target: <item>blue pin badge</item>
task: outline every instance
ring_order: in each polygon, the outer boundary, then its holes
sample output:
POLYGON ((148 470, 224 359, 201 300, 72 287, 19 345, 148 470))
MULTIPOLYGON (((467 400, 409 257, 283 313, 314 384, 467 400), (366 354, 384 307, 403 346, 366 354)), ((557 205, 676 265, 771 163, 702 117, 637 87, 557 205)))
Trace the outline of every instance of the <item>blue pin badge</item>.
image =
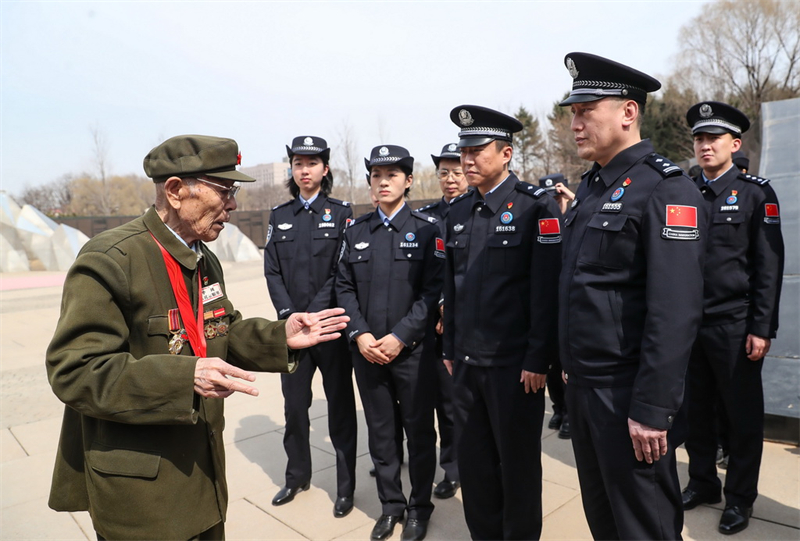
POLYGON ((506 211, 501 214, 500 219, 501 223, 506 224, 508 224, 512 222, 513 218, 513 214, 510 212, 506 211))
POLYGON ((618 187, 612 194, 610 198, 610 201, 615 202, 622 198, 622 195, 623 197, 625 191, 623 187, 618 187))
POLYGON ((734 205, 738 200, 737 196, 732 194, 728 198, 727 196, 726 203, 728 205, 734 205))
POLYGON ((325 213, 322 217, 323 221, 328 222, 332 220, 332 217, 330 213, 332 211, 329 209, 325 209, 325 213))
POLYGON ((412 232, 408 232, 407 234, 406 232, 405 238, 407 242, 413 242, 415 239, 415 234, 412 232))

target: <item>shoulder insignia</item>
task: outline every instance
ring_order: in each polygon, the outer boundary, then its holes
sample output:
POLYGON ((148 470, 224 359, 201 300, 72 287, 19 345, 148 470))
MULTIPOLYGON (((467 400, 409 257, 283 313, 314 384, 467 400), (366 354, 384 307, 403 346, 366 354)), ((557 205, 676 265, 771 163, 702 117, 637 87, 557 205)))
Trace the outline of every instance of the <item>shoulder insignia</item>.
POLYGON ((519 181, 515 187, 517 191, 524 193, 537 198, 541 197, 541 196, 547 192, 543 188, 539 188, 529 183, 523 181, 519 181))
POLYGON ((765 185, 771 181, 768 179, 752 175, 743 173, 738 175, 746 180, 761 185, 765 185))
POLYGON ((450 201, 450 205, 465 199, 466 198, 471 196, 473 192, 473 190, 469 190, 466 192, 458 196, 457 197, 450 201))
POLYGON ((651 153, 644 161, 660 173, 665 177, 669 177, 679 175, 683 173, 683 170, 666 158, 655 153, 651 153))
POLYGON ((431 223, 437 223, 438 221, 436 218, 423 213, 418 210, 416 210, 411 212, 412 215, 417 218, 424 221, 431 223))
POLYGON ((346 207, 350 207, 351 206, 350 202, 336 199, 334 198, 330 198, 329 196, 328 200, 333 203, 342 206, 346 207))
POLYGON ((353 221, 352 224, 353 225, 366 221, 372 216, 373 212, 369 212, 363 215, 362 215, 353 221))
POLYGON ((436 203, 432 203, 418 209, 417 210, 421 212, 424 212, 430 210, 430 209, 435 207, 438 203, 437 201, 436 203))
POLYGON ((285 202, 284 202, 273 207, 272 210, 276 210, 277 209, 288 205, 294 202, 294 200, 290 200, 285 202))

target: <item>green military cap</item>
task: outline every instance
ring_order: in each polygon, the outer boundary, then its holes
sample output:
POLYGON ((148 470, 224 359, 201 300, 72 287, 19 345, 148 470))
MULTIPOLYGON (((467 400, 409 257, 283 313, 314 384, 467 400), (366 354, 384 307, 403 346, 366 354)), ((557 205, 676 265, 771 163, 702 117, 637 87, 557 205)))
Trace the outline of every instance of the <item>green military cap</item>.
POLYGON ((241 154, 238 150, 238 145, 233 139, 199 135, 180 135, 169 139, 152 149, 144 159, 143 165, 146 174, 156 182, 163 182, 172 176, 181 177, 200 175, 236 181, 253 182, 255 179, 237 171, 235 167, 241 163, 241 154))

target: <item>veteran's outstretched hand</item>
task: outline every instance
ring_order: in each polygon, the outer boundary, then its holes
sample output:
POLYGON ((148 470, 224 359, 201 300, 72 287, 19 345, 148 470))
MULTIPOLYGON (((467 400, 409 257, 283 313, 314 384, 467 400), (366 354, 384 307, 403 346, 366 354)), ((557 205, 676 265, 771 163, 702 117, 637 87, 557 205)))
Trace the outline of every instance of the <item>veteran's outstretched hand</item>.
POLYGON ((334 340, 341 336, 340 331, 344 329, 350 317, 344 315, 344 309, 336 307, 313 313, 293 313, 287 320, 285 329, 286 333, 287 345, 292 349, 302 349, 310 347, 319 343, 334 340))

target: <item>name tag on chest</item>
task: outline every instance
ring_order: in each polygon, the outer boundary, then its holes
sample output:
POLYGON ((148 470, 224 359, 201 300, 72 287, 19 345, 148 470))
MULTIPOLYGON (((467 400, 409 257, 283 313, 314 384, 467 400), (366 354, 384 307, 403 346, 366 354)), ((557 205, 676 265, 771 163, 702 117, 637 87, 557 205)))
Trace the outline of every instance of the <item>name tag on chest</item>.
POLYGON ((224 296, 221 287, 219 283, 215 283, 208 286, 202 288, 202 296, 203 304, 222 298, 224 296))

